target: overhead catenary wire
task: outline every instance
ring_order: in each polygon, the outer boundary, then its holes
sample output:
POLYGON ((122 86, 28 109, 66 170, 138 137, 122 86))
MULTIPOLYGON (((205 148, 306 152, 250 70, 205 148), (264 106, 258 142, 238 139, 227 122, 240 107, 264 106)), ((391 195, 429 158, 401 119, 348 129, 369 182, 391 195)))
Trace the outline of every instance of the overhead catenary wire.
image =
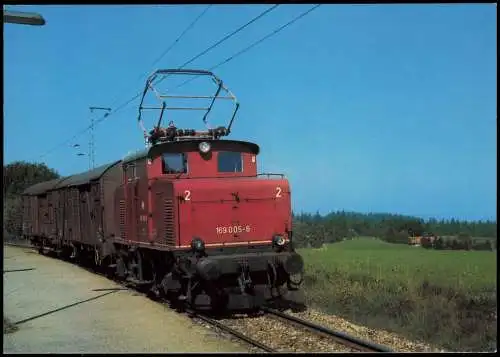
MULTIPOLYGON (((215 48, 253 23, 277 8, 281 4, 276 4, 269 8, 264 11, 249 21, 245 24, 241 26, 212 45, 183 64, 177 69, 182 69, 186 66, 207 53, 211 50, 215 48)), ((158 83, 167 77, 165 76, 158 81, 158 83)))
MULTIPOLYGON (((304 12, 303 12, 285 24, 279 27, 272 32, 268 34, 241 50, 230 56, 224 60, 213 66, 208 70, 211 71, 233 60, 237 57, 253 48, 254 47, 268 39, 307 15, 322 5, 318 4, 311 8, 304 12)), ((177 86, 175 89, 179 88, 189 83, 200 76, 194 76, 177 86)))
POLYGON ((163 57, 167 55, 170 51, 184 36, 188 31, 194 27, 197 22, 201 19, 210 8, 213 4, 209 4, 203 11, 203 12, 194 19, 186 28, 174 42, 152 63, 151 67, 152 67, 158 63, 163 57))
MULTIPOLYGON (((173 48, 196 24, 205 14, 213 4, 209 4, 202 12, 202 13, 197 16, 183 31, 167 48, 151 65, 152 68, 156 64, 173 49, 173 48)), ((39 157, 41 159, 45 157, 61 147, 69 144, 85 133, 92 128, 92 125, 89 125, 78 132, 69 139, 60 144, 46 152, 39 157)), ((136 99, 138 98, 140 94, 137 94, 110 112, 106 113, 105 115, 98 119, 94 121, 94 126, 99 123, 106 119, 109 115, 113 115, 124 108, 136 99)), ((138 77, 136 81, 137 81, 148 75, 143 74, 138 77)))
MULTIPOLYGON (((93 125, 90 125, 79 131, 74 135, 67 140, 49 150, 43 154, 39 157, 40 159, 45 157, 61 147, 68 145, 82 135, 91 129, 93 125)), ((138 94, 127 101, 123 103, 118 107, 114 109, 110 112, 105 114, 100 118, 95 120, 93 124, 95 128, 95 126, 106 119, 107 117, 116 113, 124 108, 139 96, 141 94, 138 94)))
MULTIPOLYGON (((160 62, 160 60, 164 58, 180 41, 196 24, 206 13, 210 8, 212 4, 207 5, 204 10, 192 21, 188 25, 176 39, 161 53, 159 57, 154 60, 150 66, 151 67, 155 66, 156 64, 160 62)), ((140 75, 135 82, 145 78, 148 74, 148 73, 140 75)), ((136 98, 135 96, 134 99, 136 98)))
MULTIPOLYGON (((250 25, 277 8, 281 4, 277 4, 265 10, 238 28, 222 38, 207 48, 190 59, 184 63, 176 69, 182 69, 186 66, 193 62, 197 59, 208 53, 208 52, 217 47, 235 35, 243 30, 250 25)), ((120 106, 120 109, 126 106, 141 95, 142 95, 143 91, 139 91, 136 95, 120 106)), ((167 77, 163 77, 158 81, 160 82, 167 77)), ((104 120, 105 118, 104 116, 100 121, 104 120)))
MULTIPOLYGON (((261 13, 249 21, 221 39, 183 64, 177 69, 181 69, 185 66, 193 62, 197 59, 204 55, 241 31, 251 24, 263 17, 276 8, 281 4, 277 4, 265 10, 261 13)), ((143 91, 141 91, 113 110, 102 117, 94 121, 94 126, 103 121, 109 117, 115 114, 127 106, 141 95, 143 91)), ((77 133, 69 139, 58 145, 54 147, 50 150, 40 156, 40 158, 43 158, 50 154, 59 148, 68 144, 89 130, 90 130, 91 126, 88 126, 77 133)), ((161 78, 164 79, 165 77, 161 78)))

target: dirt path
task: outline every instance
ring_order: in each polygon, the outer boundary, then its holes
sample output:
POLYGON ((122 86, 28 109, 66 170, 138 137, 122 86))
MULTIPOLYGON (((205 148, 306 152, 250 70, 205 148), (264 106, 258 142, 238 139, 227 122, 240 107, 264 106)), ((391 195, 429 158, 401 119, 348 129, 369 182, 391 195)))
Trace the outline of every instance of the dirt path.
POLYGON ((4 245, 4 271, 35 268, 31 270, 4 273, 4 353, 43 353, 140 352, 247 352, 246 347, 220 338, 201 326, 192 323, 190 319, 129 290, 96 292, 92 289, 118 288, 118 285, 106 279, 64 262, 41 256, 31 250, 4 245), (60 308, 64 309, 39 317, 35 316, 60 308))

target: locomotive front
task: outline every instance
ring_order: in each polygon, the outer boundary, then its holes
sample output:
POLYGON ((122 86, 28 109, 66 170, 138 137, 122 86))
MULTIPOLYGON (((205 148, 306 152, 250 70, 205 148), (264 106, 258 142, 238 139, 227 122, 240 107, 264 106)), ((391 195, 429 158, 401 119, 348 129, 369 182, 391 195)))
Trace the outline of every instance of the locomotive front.
MULTIPOLYGON (((271 300, 287 301, 299 305, 303 303, 303 297, 299 288, 302 280, 303 260, 293 249, 291 203, 289 182, 281 175, 257 174, 258 145, 250 142, 220 139, 230 133, 232 124, 239 105, 232 94, 214 74, 206 71, 184 70, 159 70, 148 79, 145 94, 159 75, 185 74, 200 76, 210 76, 217 85, 217 90, 214 96, 197 96, 192 98, 204 98, 210 101, 208 108, 188 108, 193 109, 207 109, 202 121, 207 125, 207 130, 178 129, 172 120, 167 128, 159 126, 163 117, 170 108, 162 101, 159 123, 148 133, 143 129, 149 147, 148 152, 149 192, 153 218, 150 232, 154 243, 172 250, 172 266, 162 279, 158 289, 164 294, 197 308, 238 310, 261 306, 271 300), (233 99, 237 104, 227 127, 209 128, 206 119, 216 99, 233 99), (222 91, 229 94, 225 97, 219 96, 222 91)), ((174 99, 174 95, 162 95, 155 89, 155 97, 174 99)), ((141 123, 141 110, 148 109, 143 105, 144 97, 141 102, 139 119, 141 123)))
MULTIPOLYGON (((302 258, 294 251, 292 242, 290 189, 288 181, 280 175, 257 175, 256 166, 258 146, 247 142, 223 140, 208 141, 194 140, 169 145, 176 148, 160 155, 162 166, 172 168, 173 162, 182 163, 176 167, 177 180, 157 180, 153 186, 153 192, 158 196, 163 192, 171 191, 175 200, 160 200, 156 209, 165 213, 161 224, 178 229, 174 233, 178 248, 178 269, 182 278, 174 280, 172 275, 161 283, 165 292, 182 290, 179 297, 198 307, 220 305, 231 310, 255 307, 275 298, 301 303, 299 289, 303 267, 302 258), (178 284, 185 280, 184 289, 178 284), (182 249, 188 251, 182 255, 182 249), (172 210, 165 206, 172 205, 172 210)), ((168 228, 160 230, 160 236, 168 235, 168 228)))

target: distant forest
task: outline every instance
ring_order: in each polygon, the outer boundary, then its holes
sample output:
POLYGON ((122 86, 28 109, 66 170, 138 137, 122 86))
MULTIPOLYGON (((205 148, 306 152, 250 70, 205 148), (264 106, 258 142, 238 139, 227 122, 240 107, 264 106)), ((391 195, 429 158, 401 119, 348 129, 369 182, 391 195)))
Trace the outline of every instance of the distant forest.
POLYGON ((496 247, 497 229, 497 223, 492 221, 462 221, 454 219, 444 220, 431 219, 425 220, 415 217, 395 214, 377 213, 370 213, 366 214, 353 212, 338 211, 326 215, 302 213, 293 215, 293 236, 296 245, 300 247, 317 247, 325 243, 331 243, 359 236, 366 236, 377 237, 393 243, 402 243, 407 244, 409 236, 421 236, 425 233, 443 237, 458 237, 462 240, 486 238, 494 240, 496 247))

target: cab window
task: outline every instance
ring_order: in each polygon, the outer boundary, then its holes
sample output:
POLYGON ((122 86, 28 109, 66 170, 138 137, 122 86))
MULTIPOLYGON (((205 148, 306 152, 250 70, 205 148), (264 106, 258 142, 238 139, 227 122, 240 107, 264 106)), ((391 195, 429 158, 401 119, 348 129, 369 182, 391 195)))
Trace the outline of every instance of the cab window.
POLYGON ((187 173, 187 162, 186 157, 184 153, 164 153, 162 157, 162 170, 163 174, 172 174, 187 173))
POLYGON ((218 152, 218 171, 223 173, 234 172, 242 172, 243 170, 242 160, 242 156, 240 152, 218 152))

